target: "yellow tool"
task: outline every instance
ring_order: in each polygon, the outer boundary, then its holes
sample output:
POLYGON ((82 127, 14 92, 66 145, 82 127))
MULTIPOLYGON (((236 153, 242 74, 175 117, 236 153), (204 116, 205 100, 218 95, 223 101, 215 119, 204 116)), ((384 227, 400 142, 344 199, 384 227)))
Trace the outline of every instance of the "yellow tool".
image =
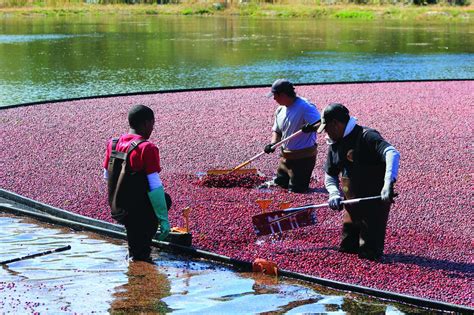
POLYGON ((272 199, 259 199, 255 201, 258 205, 262 211, 262 213, 266 212, 267 207, 268 208, 272 201, 272 199))
POLYGON ((187 207, 183 209, 182 213, 185 223, 185 227, 174 227, 170 230, 173 232, 184 233, 189 233, 189 213, 191 209, 190 207, 187 207))
MULTIPOLYGON (((239 174, 243 174, 250 173, 256 174, 257 173, 257 169, 243 169, 246 165, 251 164, 250 163, 266 153, 263 151, 246 161, 229 170, 218 170, 216 169, 207 171, 207 175, 218 175, 229 174, 235 172, 239 174)), ((300 135, 304 131, 300 130, 286 138, 272 145, 272 149, 274 149, 280 146, 284 143, 300 135)), ((316 126, 320 126, 320 120, 319 120, 312 125, 316 126)))

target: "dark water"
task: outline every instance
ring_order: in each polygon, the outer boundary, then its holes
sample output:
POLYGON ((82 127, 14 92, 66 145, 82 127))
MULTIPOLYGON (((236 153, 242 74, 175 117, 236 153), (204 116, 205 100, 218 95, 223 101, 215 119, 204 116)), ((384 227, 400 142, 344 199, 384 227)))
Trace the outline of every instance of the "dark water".
POLYGON ((3 17, 0 21, 0 106, 36 101, 118 93, 188 88, 269 84, 279 77, 287 77, 298 83, 314 82, 474 78, 474 23, 462 22, 366 21, 257 19, 237 18, 164 16, 105 17, 3 17))
POLYGON ((425 310, 370 298, 361 295, 341 292, 299 281, 253 273, 237 273, 226 267, 202 260, 197 260, 156 251, 153 252, 154 264, 140 262, 128 263, 124 258, 127 251, 125 242, 85 232, 76 232, 72 230, 0 213, 0 261, 42 252, 67 245, 71 245, 71 250, 16 262, 0 267, 0 312, 20 314, 38 312, 50 314, 129 313, 220 314, 290 314, 332 312, 391 314, 421 313, 425 310))

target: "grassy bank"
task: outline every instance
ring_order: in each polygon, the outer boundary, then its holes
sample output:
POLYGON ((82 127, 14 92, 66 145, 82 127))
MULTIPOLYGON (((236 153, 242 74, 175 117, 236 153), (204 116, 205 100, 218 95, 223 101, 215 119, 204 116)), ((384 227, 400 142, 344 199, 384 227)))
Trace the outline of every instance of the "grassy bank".
POLYGON ((452 6, 442 5, 424 6, 402 5, 356 5, 352 4, 324 5, 311 5, 299 4, 295 5, 275 4, 253 4, 235 5, 226 7, 213 4, 168 4, 164 5, 146 4, 127 5, 123 4, 108 4, 110 5, 77 3, 71 4, 51 5, 47 6, 39 5, 31 5, 15 7, 0 7, 0 15, 78 15, 197 15, 264 17, 291 18, 325 18, 370 20, 377 19, 427 20, 471 21, 474 16, 474 6, 452 6))

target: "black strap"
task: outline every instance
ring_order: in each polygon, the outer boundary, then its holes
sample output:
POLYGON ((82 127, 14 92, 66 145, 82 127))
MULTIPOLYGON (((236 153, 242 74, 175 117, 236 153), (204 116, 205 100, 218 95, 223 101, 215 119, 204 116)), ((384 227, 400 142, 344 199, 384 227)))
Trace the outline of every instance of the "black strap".
POLYGON ((146 142, 148 140, 141 139, 137 141, 132 141, 129 148, 126 152, 122 152, 116 151, 116 148, 119 138, 113 138, 112 141, 112 148, 110 156, 116 158, 118 158, 124 160, 129 164, 128 157, 131 152, 139 146, 142 142, 146 142))
POLYGON ((112 151, 115 151, 116 149, 117 144, 119 139, 117 136, 116 138, 112 138, 112 148, 111 146, 112 151))
POLYGON ((142 143, 145 142, 147 142, 147 140, 141 139, 137 141, 132 141, 129 148, 127 152, 127 156, 128 155, 136 148, 142 143))
MULTIPOLYGON (((136 148, 142 143, 147 141, 149 140, 141 139, 137 141, 132 141, 129 148, 126 153, 128 155, 136 148)), ((116 147, 119 140, 119 138, 115 137, 116 138, 112 138, 112 143, 111 150, 112 152, 116 151, 116 147)), ((123 152, 117 152, 117 153, 121 153, 126 154, 123 152)), ((118 154, 120 155, 122 154, 118 154)))
POLYGON ((134 150, 142 143, 147 141, 148 140, 141 139, 137 141, 132 141, 128 150, 126 154, 126 155, 125 159, 127 168, 131 166, 129 166, 130 164, 129 157, 130 153, 134 150))
POLYGON ((113 158, 118 158, 124 160, 126 159, 126 153, 117 151, 116 148, 119 138, 114 138, 113 137, 112 142, 110 157, 113 158))

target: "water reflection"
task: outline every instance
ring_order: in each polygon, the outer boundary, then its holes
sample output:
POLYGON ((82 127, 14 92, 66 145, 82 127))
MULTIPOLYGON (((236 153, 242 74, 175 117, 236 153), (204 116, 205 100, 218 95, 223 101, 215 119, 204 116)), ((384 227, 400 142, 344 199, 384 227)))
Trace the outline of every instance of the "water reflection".
POLYGON ((123 270, 126 265, 123 259, 116 259, 123 256, 123 249, 111 240, 100 239, 86 233, 75 233, 70 230, 39 226, 31 221, 24 222, 18 218, 0 216, 0 260, 23 256, 27 254, 40 252, 67 245, 71 245, 72 249, 68 251, 16 262, 3 267, 0 271, 0 308, 5 312, 19 313, 29 311, 51 313, 63 311, 78 311, 86 313, 97 312, 106 312, 112 299, 111 294, 114 283, 122 283, 126 280, 123 270))
POLYGON ((51 41, 64 39, 68 39, 76 37, 95 37, 99 35, 93 34, 70 35, 66 34, 37 34, 35 35, 0 35, 0 44, 4 44, 21 43, 37 41, 51 41))
POLYGON ((151 264, 144 262, 131 262, 128 267, 128 271, 126 275, 129 282, 115 288, 114 298, 109 311, 116 312, 156 312, 163 313, 171 311, 161 299, 170 294, 170 284, 166 275, 159 271, 156 265, 151 264))
POLYGON ((251 314, 261 313, 270 314, 318 312, 376 313, 397 314, 402 310, 415 314, 419 309, 384 303, 352 294, 347 294, 290 279, 284 279, 253 273, 237 273, 224 266, 201 260, 194 260, 154 250, 154 265, 143 262, 128 263, 125 259, 127 250, 124 242, 96 236, 90 233, 78 232, 21 218, 0 214, 0 261, 71 244, 71 250, 12 263, 0 269, 0 310, 7 313, 39 312, 46 313, 135 313, 212 314, 251 314))

